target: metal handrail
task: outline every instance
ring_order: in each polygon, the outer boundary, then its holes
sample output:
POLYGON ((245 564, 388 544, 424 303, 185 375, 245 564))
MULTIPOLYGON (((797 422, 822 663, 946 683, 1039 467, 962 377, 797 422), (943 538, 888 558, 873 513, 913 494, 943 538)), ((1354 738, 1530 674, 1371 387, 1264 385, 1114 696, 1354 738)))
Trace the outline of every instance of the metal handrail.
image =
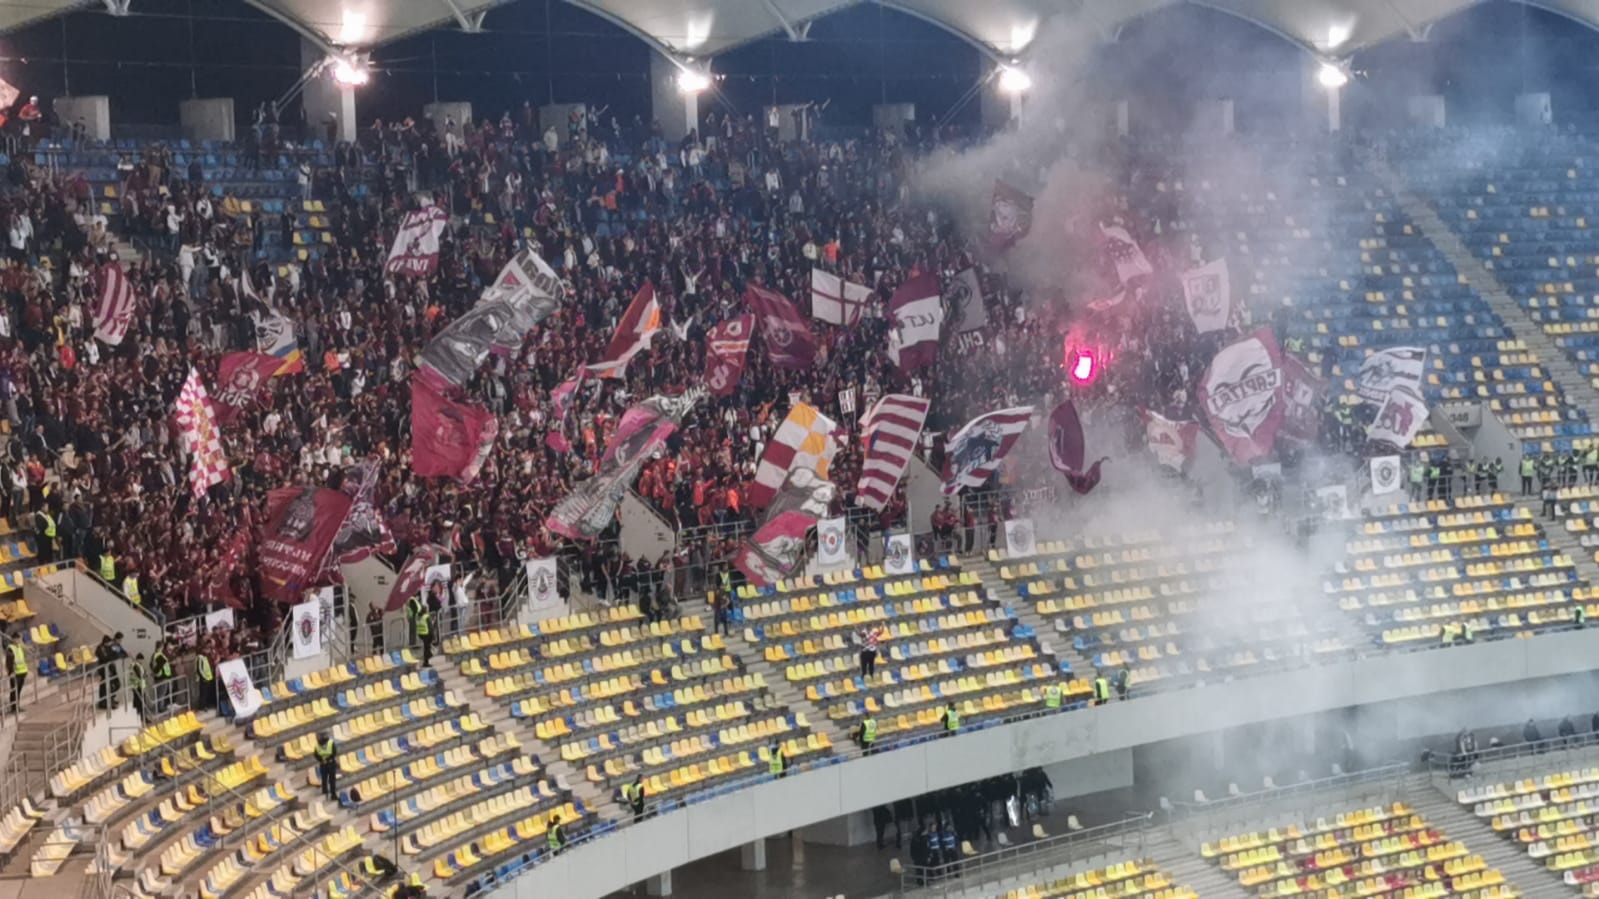
POLYGON ((1376 767, 1247 793, 1241 793, 1205 802, 1165 801, 1168 823, 1172 825, 1192 823, 1196 818, 1227 815, 1240 810, 1251 810, 1263 805, 1294 800, 1334 790, 1373 785, 1380 785, 1396 793, 1402 793, 1410 767, 1403 763, 1390 763, 1376 767))
POLYGON ((1580 733, 1569 737, 1551 737, 1532 742, 1524 742, 1485 748, 1471 753, 1469 759, 1461 759, 1458 752, 1452 749, 1447 752, 1433 752, 1427 761, 1429 772, 1435 778, 1440 773, 1447 774, 1463 770, 1458 765, 1465 762, 1469 771, 1472 767, 1527 760, 1547 763, 1549 754, 1579 750, 1599 748, 1599 732, 1580 733))
POLYGON ((1131 812, 1119 821, 999 849, 944 865, 907 868, 900 876, 900 895, 945 895, 951 883, 959 883, 958 893, 1014 873, 1021 873, 1074 863, 1085 858, 1103 854, 1112 845, 1122 853, 1141 854, 1154 818, 1154 812, 1131 812))

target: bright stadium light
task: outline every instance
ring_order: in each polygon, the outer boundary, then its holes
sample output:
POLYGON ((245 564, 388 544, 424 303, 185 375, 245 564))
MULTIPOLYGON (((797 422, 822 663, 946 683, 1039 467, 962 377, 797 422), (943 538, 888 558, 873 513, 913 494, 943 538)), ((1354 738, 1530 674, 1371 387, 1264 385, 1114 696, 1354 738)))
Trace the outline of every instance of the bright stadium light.
POLYGON ((335 59, 331 68, 331 74, 335 83, 343 87, 355 88, 366 85, 370 79, 370 70, 363 61, 351 58, 340 57, 335 59))
POLYGON ((1001 91, 1010 94, 1020 94, 1029 90, 1032 86, 1032 79, 1025 71, 1013 65, 1003 65, 999 66, 998 85, 1001 91))
POLYGON ((1329 90, 1335 90, 1347 84, 1349 77, 1348 73, 1341 67, 1333 63, 1323 61, 1317 73, 1317 79, 1320 85, 1329 90))
POLYGON ((710 76, 704 72, 693 68, 684 68, 678 74, 676 80, 679 91, 686 94, 698 94, 710 88, 711 82, 710 76))

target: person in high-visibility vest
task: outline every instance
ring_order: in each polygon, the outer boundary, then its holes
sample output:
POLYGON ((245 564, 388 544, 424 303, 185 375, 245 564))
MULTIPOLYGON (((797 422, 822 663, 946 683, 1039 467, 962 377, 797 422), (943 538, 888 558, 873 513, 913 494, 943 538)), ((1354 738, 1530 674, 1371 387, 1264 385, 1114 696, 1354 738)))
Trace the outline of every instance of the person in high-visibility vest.
POLYGON ((1062 697, 1062 690, 1058 683, 1050 683, 1045 688, 1044 692, 1046 708, 1050 710, 1057 710, 1061 707, 1062 697))
POLYGON ((1586 614, 1585 606, 1579 603, 1574 606, 1573 613, 1573 619, 1576 630, 1585 628, 1586 614))
POLYGON ((431 609, 424 604, 420 613, 414 620, 415 633, 422 645, 422 651, 421 666, 430 667, 434 641, 433 614, 431 609))
POLYGON ((645 810, 645 788, 642 782, 642 775, 635 775, 635 780, 629 784, 624 784, 621 790, 622 794, 632 811, 635 822, 643 817, 645 810))
POLYGON ((1453 646, 1460 635, 1460 626, 1453 622, 1446 622, 1441 627, 1440 636, 1441 646, 1446 647, 1453 646))
POLYGON ((417 619, 427 610, 426 601, 422 593, 418 592, 410 597, 405 604, 405 615, 410 628, 410 637, 407 645, 415 645, 419 636, 416 627, 417 619))
POLYGON ((142 725, 146 723, 148 716, 148 711, 146 703, 146 692, 148 685, 147 667, 143 653, 138 653, 129 667, 129 686, 132 703, 142 725))
POLYGON ((196 671, 199 696, 197 698, 197 710, 203 710, 216 708, 216 683, 214 667, 210 658, 203 652, 196 656, 196 671))
POLYGON ((1519 473, 1521 481, 1521 491, 1524 496, 1532 495, 1534 491, 1534 476, 1536 472, 1536 463, 1532 456, 1524 454, 1519 465, 1519 473))
POLYGON ((786 776, 788 765, 788 759, 779 742, 773 742, 769 748, 768 769, 770 774, 780 778, 786 776))
POLYGON ((954 701, 950 701, 947 705, 941 717, 944 728, 944 736, 953 736, 958 732, 960 725, 960 714, 954 701))
POLYGON ((874 753, 874 747, 878 729, 878 724, 873 715, 869 712, 861 722, 858 737, 864 755, 870 755, 874 753))
POLYGON ((1113 677, 1113 681, 1112 685, 1115 689, 1118 700, 1127 700, 1130 687, 1130 671, 1125 662, 1117 671, 1113 677))
POLYGON ((1093 692, 1094 700, 1093 704, 1097 706, 1106 704, 1109 700, 1110 696, 1110 685, 1108 680, 1102 674, 1096 676, 1093 682, 1093 692))
POLYGON ((337 801, 337 745, 329 731, 323 731, 317 735, 315 753, 322 796, 331 801, 337 801))
POLYGON ((129 570, 123 578, 121 586, 123 592, 129 603, 135 606, 142 606, 142 597, 137 571, 129 570))
POLYGON ((104 550, 99 557, 99 576, 108 586, 114 586, 116 582, 116 561, 113 551, 113 546, 108 542, 104 550))
POLYGON ((30 671, 20 635, 6 634, 5 641, 7 666, 10 673, 10 703, 13 711, 20 710, 20 699, 23 687, 30 671))
POLYGON ((47 509, 41 508, 36 515, 35 526, 36 540, 35 555, 38 562, 47 564, 54 561, 56 550, 57 526, 54 518, 47 509))
POLYGON ((564 829, 560 816, 557 812, 550 817, 546 836, 547 840, 547 850, 553 855, 559 855, 565 846, 565 838, 564 829))

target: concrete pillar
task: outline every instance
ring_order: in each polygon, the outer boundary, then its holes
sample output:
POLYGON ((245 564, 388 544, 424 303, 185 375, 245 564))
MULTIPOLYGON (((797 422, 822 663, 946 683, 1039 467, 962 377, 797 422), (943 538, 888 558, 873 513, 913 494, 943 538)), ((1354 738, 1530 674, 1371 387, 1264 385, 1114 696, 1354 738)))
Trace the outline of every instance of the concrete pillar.
POLYGON ((672 872, 669 870, 646 880, 646 894, 653 897, 667 897, 673 895, 672 872))
POLYGON ((1515 100, 1515 111, 1518 124, 1525 126, 1541 127, 1553 124, 1551 96, 1546 92, 1519 94, 1515 100))
POLYGON ((1408 120, 1413 128, 1442 129, 1446 123, 1446 109, 1444 96, 1439 95, 1419 95, 1409 97, 1407 101, 1408 120))
POLYGON ((60 123, 57 135, 70 134, 72 128, 81 120, 89 140, 105 141, 110 139, 110 124, 109 99, 105 96, 74 96, 70 97, 58 97, 53 100, 53 109, 60 123))
MULTIPOLYGON (((472 122, 473 111, 471 102, 455 101, 441 101, 425 104, 423 108, 423 117, 432 122, 436 132, 442 134, 447 119, 453 119, 457 128, 472 122)), ((457 129, 457 137, 461 133, 457 129)))
MULTIPOLYGON (((334 134, 338 141, 352 142, 356 139, 358 124, 356 105, 356 89, 336 84, 329 73, 325 72, 307 82, 302 95, 302 103, 305 113, 305 121, 313 137, 324 139, 328 136, 328 122, 336 122, 334 134)), ((327 54, 309 41, 301 40, 301 61, 303 67, 308 68, 321 62, 327 54)))
POLYGON ((745 871, 764 871, 767 867, 766 843, 764 838, 742 845, 741 850, 741 869, 745 871))
POLYGON ((802 831, 798 829, 794 829, 791 833, 792 850, 791 854, 792 860, 791 867, 796 870, 804 869, 805 865, 804 842, 802 831))
POLYGON ((221 141, 230 142, 235 140, 235 111, 233 98, 187 99, 180 103, 180 120, 185 137, 198 141, 221 141))
POLYGON ((681 70, 673 61, 658 53, 653 53, 650 58, 651 64, 650 72, 652 104, 652 117, 660 123, 662 135, 667 142, 674 143, 681 140, 689 131, 698 127, 698 95, 681 91, 678 84, 678 76, 681 70))

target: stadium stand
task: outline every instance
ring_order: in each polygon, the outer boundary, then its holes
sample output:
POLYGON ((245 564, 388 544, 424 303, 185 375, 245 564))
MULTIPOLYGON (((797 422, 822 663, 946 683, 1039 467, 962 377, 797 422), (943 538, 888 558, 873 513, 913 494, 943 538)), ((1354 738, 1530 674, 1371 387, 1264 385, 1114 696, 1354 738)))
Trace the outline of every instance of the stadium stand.
POLYGON ((1525 851, 1528 857, 1573 887, 1580 887, 1584 896, 1599 896, 1599 853, 1594 852, 1595 836, 1590 799, 1599 792, 1599 769, 1586 766, 1503 782, 1475 784, 1458 789, 1457 801, 1496 832, 1525 851))
POLYGON ((1151 860, 1141 859, 1122 862, 1033 885, 1007 891, 998 899, 1101 899, 1106 896, 1122 899, 1197 899, 1197 894, 1193 889, 1178 884, 1151 860))

